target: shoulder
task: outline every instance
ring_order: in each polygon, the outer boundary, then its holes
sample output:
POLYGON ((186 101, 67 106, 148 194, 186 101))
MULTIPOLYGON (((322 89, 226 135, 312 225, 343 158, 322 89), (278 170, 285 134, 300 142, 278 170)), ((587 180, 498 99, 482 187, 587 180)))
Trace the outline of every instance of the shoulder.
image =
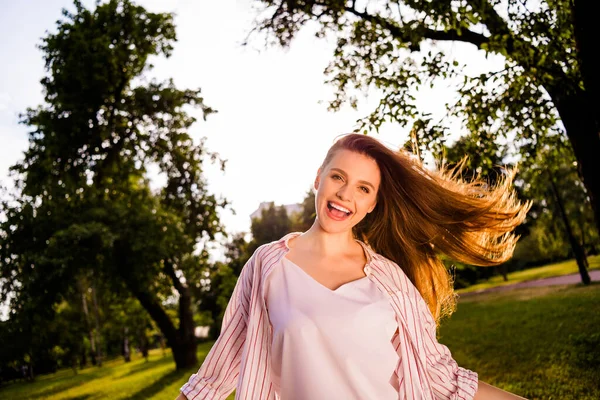
MULTIPOLYGON (((379 272, 388 278, 401 296, 408 301, 414 306, 414 311, 420 313, 424 313, 431 317, 431 312, 420 292, 398 264, 392 260, 382 255, 377 253, 372 264, 376 265, 379 272)), ((432 322, 432 320, 427 322, 432 322)))
POLYGON ((382 273, 387 276, 392 277, 396 277, 400 272, 401 274, 401 269, 399 265, 392 260, 376 252, 373 252, 372 257, 372 264, 382 273))
POLYGON ((374 251, 373 258, 373 265, 378 271, 380 273, 384 275, 391 280, 398 290, 414 296, 418 291, 401 267, 394 261, 374 251))
POLYGON ((293 232, 285 235, 279 239, 263 244, 256 249, 251 257, 262 261, 266 259, 271 258, 277 254, 286 251, 288 246, 287 244, 288 240, 295 236, 299 234, 298 232, 293 232))

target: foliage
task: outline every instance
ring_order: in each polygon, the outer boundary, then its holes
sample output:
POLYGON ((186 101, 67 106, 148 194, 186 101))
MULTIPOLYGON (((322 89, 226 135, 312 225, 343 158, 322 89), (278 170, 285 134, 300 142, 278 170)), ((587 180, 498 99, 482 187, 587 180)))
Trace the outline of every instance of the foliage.
POLYGON ((537 263, 573 257, 574 253, 568 237, 564 219, 560 218, 560 212, 556 196, 559 196, 568 217, 568 223, 575 238, 590 254, 596 254, 600 241, 594 223, 594 215, 586 190, 577 173, 576 162, 571 148, 565 137, 559 135, 544 138, 540 143, 535 157, 528 158, 522 163, 520 175, 523 195, 535 201, 529 216, 531 234, 518 244, 516 258, 523 257, 525 252, 529 253, 530 260, 537 263), (556 189, 556 194, 553 190, 553 183, 556 189))
POLYGON ((302 210, 300 213, 294 214, 290 217, 291 221, 291 231, 300 232, 304 232, 308 230, 312 226, 314 222, 316 217, 315 200, 315 190, 311 187, 306 193, 304 198, 301 204, 302 206, 302 210))
POLYGON ((197 118, 190 113, 197 107, 204 118, 215 110, 205 105, 199 90, 178 90, 171 81, 144 83, 143 73, 149 69, 148 58, 157 55, 169 56, 176 38, 172 15, 151 13, 127 0, 112 0, 88 11, 76 0, 74 14, 64 10, 65 19, 57 22, 56 33, 48 34, 41 45, 48 74, 42 81, 46 104, 27 111, 21 121, 32 129, 24 159, 11 168, 19 193, 1 203, 6 219, 0 223, 0 269, 2 273, 2 301, 10 300, 11 318, 27 307, 39 308, 40 315, 51 317, 51 307, 70 297, 78 277, 91 275, 118 291, 125 289, 139 300, 173 347, 178 365, 195 364, 195 359, 185 361, 186 345, 194 348, 186 353, 195 358, 191 298, 186 281, 194 281, 208 261, 207 251, 195 252, 197 245, 213 239, 223 230, 216 211, 228 203, 208 192, 202 166, 206 160, 219 161, 218 154, 206 151, 203 139, 197 144, 187 131, 197 118), (148 175, 150 165, 156 165, 166 177, 166 185, 157 192, 150 191, 148 175), (179 302, 176 322, 169 317, 167 307, 179 302))
POLYGON ((331 61, 325 72, 326 80, 336 90, 328 108, 335 111, 346 105, 357 107, 359 94, 375 89, 380 95, 379 104, 370 114, 359 120, 357 130, 378 130, 385 123, 395 123, 404 126, 411 125, 426 147, 431 143, 443 144, 449 135, 448 125, 452 118, 458 119, 468 134, 495 140, 516 141, 523 158, 534 157, 541 138, 566 133, 573 147, 579 173, 590 197, 597 228, 600 232, 600 180, 597 176, 597 155, 600 151, 598 94, 597 62, 591 59, 594 27, 589 2, 560 0, 530 1, 469 0, 465 1, 359 0, 255 0, 261 9, 254 31, 265 33, 268 45, 289 46, 300 29, 310 24, 317 27, 317 36, 332 38, 337 42, 331 61), (453 86, 457 90, 456 102, 447 105, 448 115, 435 121, 429 110, 417 108, 416 91, 441 84, 453 86), (469 72, 470 58, 458 59, 455 50, 468 45, 483 55, 500 57, 504 62, 503 68, 477 73, 469 72))
POLYGON ((250 254, 261 245, 279 239, 290 232, 291 222, 287 214, 285 207, 281 206, 276 206, 272 202, 268 207, 262 210, 260 218, 253 219, 251 224, 252 240, 249 245, 249 250, 250 254))

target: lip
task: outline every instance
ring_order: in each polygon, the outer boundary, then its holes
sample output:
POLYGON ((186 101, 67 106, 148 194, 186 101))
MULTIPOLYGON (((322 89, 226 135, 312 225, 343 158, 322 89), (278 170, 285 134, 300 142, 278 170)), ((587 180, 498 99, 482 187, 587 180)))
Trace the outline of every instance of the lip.
POLYGON ((348 209, 350 211, 350 215, 351 215, 355 212, 354 211, 347 207, 337 202, 333 201, 327 201, 327 203, 331 203, 336 205, 345 209, 348 209))
POLYGON ((354 213, 355 212, 350 209, 342 205, 337 202, 333 201, 327 201, 326 204, 326 211, 328 216, 333 219, 337 221, 342 221, 347 219, 351 217, 354 213), (340 219, 336 217, 331 214, 329 208, 328 203, 331 203, 343 208, 346 209, 350 210, 350 215, 348 215, 345 217, 341 219, 340 219))
POLYGON ((346 216, 341 218, 338 217, 333 215, 330 210, 328 206, 327 205, 325 212, 326 213, 328 218, 334 221, 339 221, 337 222, 345 221, 351 218, 352 214, 346 216))

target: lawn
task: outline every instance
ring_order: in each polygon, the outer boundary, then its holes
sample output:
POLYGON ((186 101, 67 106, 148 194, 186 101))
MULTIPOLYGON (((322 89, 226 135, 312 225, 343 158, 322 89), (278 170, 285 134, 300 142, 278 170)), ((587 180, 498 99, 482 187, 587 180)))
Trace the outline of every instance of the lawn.
MULTIPOLYGON (((125 363, 122 358, 117 359, 106 362, 101 368, 91 367, 78 371, 76 376, 71 369, 62 370, 55 374, 40 376, 32 383, 24 383, 12 384, 0 390, 0 399, 34 399, 71 400, 113 399, 118 400, 167 399, 172 400, 177 397, 179 388, 184 384, 192 373, 196 372, 197 368, 184 371, 177 371, 170 352, 166 351, 164 357, 160 350, 154 350, 150 352, 148 363, 139 355, 133 355, 131 363, 125 363)), ((204 358, 213 343, 208 342, 200 345, 198 351, 199 361, 204 358)))
MULTIPOLYGON (((504 281, 503 277, 499 275, 491 278, 487 280, 456 291, 458 294, 463 293, 472 292, 499 286, 509 285, 521 282, 559 276, 566 275, 575 274, 579 272, 575 260, 568 260, 561 262, 552 264, 541 267, 528 269, 507 274, 508 281, 504 281)), ((600 269, 600 255, 588 256, 589 270, 600 269)))
POLYGON ((592 400, 600 398, 600 336, 597 329, 600 324, 600 283, 594 282, 588 286, 580 284, 517 289, 503 292, 477 294, 461 299, 456 313, 448 321, 442 321, 439 340, 450 348, 454 357, 460 365, 478 372, 481 380, 530 399, 592 400))
MULTIPOLYGON (((600 338, 598 331, 600 320, 600 284, 595 283, 586 287, 580 285, 541 287, 475 295, 461 299, 457 311, 450 320, 441 322, 440 341, 450 348, 454 357, 460 365, 478 372, 481 380, 530 399, 566 399, 588 400, 600 398, 600 338)), ((15 399, 89 400, 94 399, 175 399, 180 387, 195 370, 176 371, 170 354, 163 356, 160 351, 152 351, 148 363, 138 356, 126 364, 120 359, 109 361, 101 368, 85 368, 76 375, 70 370, 62 370, 55 374, 38 377, 35 382, 12 384, 0 389, 0 398, 15 399)), ((200 361, 204 358, 212 343, 201 344, 198 353, 200 361)), ((233 393, 228 399, 234 399, 233 393)))

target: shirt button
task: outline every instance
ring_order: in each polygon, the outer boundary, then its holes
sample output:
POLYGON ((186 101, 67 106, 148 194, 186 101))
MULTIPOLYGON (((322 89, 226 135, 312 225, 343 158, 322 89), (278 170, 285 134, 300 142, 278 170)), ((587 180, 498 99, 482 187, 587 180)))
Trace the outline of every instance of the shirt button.
POLYGON ((367 266, 364 268, 364 272, 368 274, 372 273, 371 272, 371 267, 367 266))

